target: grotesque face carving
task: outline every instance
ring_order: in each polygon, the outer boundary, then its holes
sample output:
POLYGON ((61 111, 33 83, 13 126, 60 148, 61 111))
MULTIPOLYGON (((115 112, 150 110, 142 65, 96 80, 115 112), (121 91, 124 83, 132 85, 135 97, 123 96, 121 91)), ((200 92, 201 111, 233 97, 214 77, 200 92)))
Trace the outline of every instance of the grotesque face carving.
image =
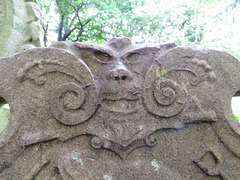
MULTIPOLYGON (((92 74, 98 100, 100 107, 89 122, 87 128, 89 133, 118 143, 124 146, 129 145, 133 140, 144 138, 155 130, 157 127, 156 125, 158 121, 155 117, 148 113, 143 101, 146 96, 146 92, 150 97, 152 93, 150 89, 154 90, 159 88, 157 87, 149 88, 154 84, 156 75, 150 72, 150 79, 146 77, 149 72, 150 67, 160 66, 158 57, 171 48, 176 47, 175 43, 165 44, 160 45, 158 44, 139 45, 133 44, 129 38, 124 37, 122 38, 115 38, 100 45, 96 45, 87 43, 61 43, 51 46, 70 51, 76 57, 84 61, 92 74), (146 85, 146 79, 150 82, 146 85)), ((156 107, 153 111, 150 107, 150 112, 156 111, 156 107)), ((167 114, 164 109, 162 113, 167 114)))
POLYGON ((76 43, 76 46, 71 50, 80 58, 85 62, 90 69, 94 76, 95 82, 97 87, 101 108, 106 111, 116 113, 129 114, 138 112, 141 108, 141 100, 144 78, 156 55, 156 53, 161 49, 158 47, 146 47, 142 48, 141 46, 133 45, 129 38, 115 38, 107 42, 102 45, 91 45, 83 43, 76 43))

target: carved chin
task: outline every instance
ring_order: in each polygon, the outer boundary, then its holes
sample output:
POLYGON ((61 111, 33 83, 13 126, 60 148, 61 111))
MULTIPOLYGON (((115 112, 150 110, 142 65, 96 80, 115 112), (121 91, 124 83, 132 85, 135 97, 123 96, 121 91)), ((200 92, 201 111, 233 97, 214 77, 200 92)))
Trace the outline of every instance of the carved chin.
POLYGON ((140 106, 139 104, 139 100, 137 99, 132 100, 126 99, 115 100, 103 99, 101 105, 102 109, 106 111, 117 113, 129 114, 138 112, 140 106))

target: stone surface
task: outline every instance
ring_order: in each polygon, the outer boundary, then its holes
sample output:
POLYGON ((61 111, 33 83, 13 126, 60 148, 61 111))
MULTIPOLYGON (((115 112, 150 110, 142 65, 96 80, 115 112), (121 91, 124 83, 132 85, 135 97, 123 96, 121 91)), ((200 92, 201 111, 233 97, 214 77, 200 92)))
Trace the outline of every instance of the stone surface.
POLYGON ((38 47, 43 46, 43 31, 41 25, 41 16, 39 7, 36 0, 0 0, 0 41, 1 41, 0 48, 0 57, 5 57, 29 48, 38 47))
POLYGON ((13 180, 44 179, 67 179, 141 180, 159 179, 166 180, 186 180, 190 179, 211 180, 240 180, 240 127, 231 110, 231 99, 240 89, 240 62, 235 58, 227 53, 214 50, 200 50, 189 47, 177 47, 174 43, 164 44, 150 44, 134 45, 129 38, 115 38, 101 45, 85 43, 72 43, 58 42, 47 48, 39 48, 31 49, 7 58, 0 59, 0 94, 11 106, 11 116, 9 124, 0 136, 0 178, 13 180))

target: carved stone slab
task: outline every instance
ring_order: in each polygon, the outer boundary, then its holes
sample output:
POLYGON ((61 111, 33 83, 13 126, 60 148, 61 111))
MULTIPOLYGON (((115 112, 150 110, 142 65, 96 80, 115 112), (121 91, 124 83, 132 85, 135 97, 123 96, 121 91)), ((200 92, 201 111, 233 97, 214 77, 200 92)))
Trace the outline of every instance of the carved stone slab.
POLYGON ((2 179, 23 180, 37 179, 62 180, 72 179, 77 180, 97 179, 112 180, 148 180, 152 179, 173 180, 186 180, 190 179, 211 180, 240 180, 240 127, 231 110, 231 99, 240 89, 240 62, 235 58, 227 53, 214 50, 200 50, 189 47, 177 47, 174 43, 164 44, 145 44, 139 45, 133 44, 129 38, 115 38, 100 45, 85 43, 72 43, 58 42, 47 48, 39 48, 28 50, 7 58, 0 59, 0 96, 7 100, 11 108, 11 116, 9 124, 0 136, 0 174, 2 179))

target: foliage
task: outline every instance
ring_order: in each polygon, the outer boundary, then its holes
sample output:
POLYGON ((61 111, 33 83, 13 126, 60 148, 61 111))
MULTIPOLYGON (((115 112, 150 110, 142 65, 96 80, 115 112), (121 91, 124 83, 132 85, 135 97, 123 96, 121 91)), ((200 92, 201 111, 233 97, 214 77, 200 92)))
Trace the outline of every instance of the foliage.
POLYGON ((239 30, 240 22, 239 18, 234 18, 240 16, 240 0, 193 0, 190 2, 186 0, 177 1, 173 0, 164 1, 160 0, 145 0, 146 2, 143 7, 137 7, 137 14, 135 23, 140 23, 138 30, 133 37, 137 42, 164 42, 173 41, 183 46, 197 46, 201 48, 213 48, 226 51, 240 58, 240 51, 239 53, 240 45, 239 43, 240 39, 239 30))
POLYGON ((139 11, 139 15, 138 19, 140 19, 144 22, 141 23, 144 28, 139 30, 137 36, 141 37, 140 38, 139 42, 156 42, 175 41, 180 44, 185 44, 189 45, 198 44, 202 41, 203 37, 204 25, 206 23, 198 21, 199 11, 200 7, 196 8, 191 7, 186 3, 175 3, 174 7, 168 5, 169 1, 164 3, 160 1, 155 1, 151 4, 147 5, 139 11), (145 13, 145 19, 140 16, 145 13))
POLYGON ((8 119, 10 116, 10 111, 4 108, 0 107, 0 133, 1 133, 8 123, 8 119))
POLYGON ((239 117, 236 115, 234 115, 235 117, 239 122, 240 124, 240 117, 239 117))
MULTIPOLYGON (((133 10, 137 4, 139 0, 120 0, 116 1, 106 0, 98 1, 100 0, 51 0, 40 0, 41 8, 47 10, 43 10, 45 15, 49 15, 50 11, 50 6, 55 5, 55 17, 58 17, 58 20, 54 23, 58 26, 54 28, 56 33, 58 34, 57 39, 59 41, 90 41, 97 42, 102 40, 106 40, 115 36, 132 36, 132 31, 129 27, 125 25, 127 21, 133 14, 133 10)), ((52 18, 50 16, 46 16, 44 26, 44 30, 47 38, 48 33, 48 29, 50 22, 52 18)), ((46 37, 45 42, 48 41, 46 37)))

